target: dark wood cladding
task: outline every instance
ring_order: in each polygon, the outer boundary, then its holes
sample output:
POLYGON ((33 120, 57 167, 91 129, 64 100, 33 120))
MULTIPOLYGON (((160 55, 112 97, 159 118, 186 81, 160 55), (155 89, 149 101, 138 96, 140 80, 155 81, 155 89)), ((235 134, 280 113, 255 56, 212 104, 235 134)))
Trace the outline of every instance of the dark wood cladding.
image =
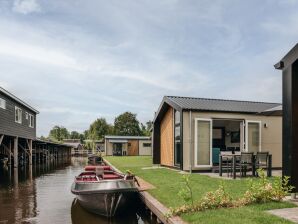
POLYGON ((3 135, 22 137, 20 138, 35 139, 36 137, 36 113, 8 96, 0 91, 0 98, 4 99, 6 102, 6 109, 4 109, 0 108, 0 134, 5 134, 3 135), (15 120, 15 106, 19 107, 22 111, 22 124, 16 123, 15 120), (34 128, 29 127, 29 116, 27 120, 25 115, 26 111, 34 116, 34 128))
POLYGON ((289 147, 291 151, 286 155, 291 155, 289 160, 291 167, 291 171, 292 183, 296 188, 296 193, 298 190, 298 139, 298 58, 292 65, 292 128, 291 126, 292 132, 292 143, 291 147, 289 147))
POLYGON ((160 164, 160 123, 159 121, 155 121, 153 128, 153 164, 160 164))
POLYGON ((282 157, 283 165, 283 176, 290 176, 290 184, 296 188, 295 190, 297 193, 298 185, 298 43, 280 62, 275 65, 276 69, 283 69, 283 78, 282 76, 283 84, 283 141, 282 139, 283 149, 282 157))

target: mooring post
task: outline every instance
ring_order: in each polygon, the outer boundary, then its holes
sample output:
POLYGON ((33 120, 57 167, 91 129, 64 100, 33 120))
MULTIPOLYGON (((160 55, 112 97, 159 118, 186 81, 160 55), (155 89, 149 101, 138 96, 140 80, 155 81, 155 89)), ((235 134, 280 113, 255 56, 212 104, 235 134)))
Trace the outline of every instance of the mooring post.
POLYGON ((18 166, 18 137, 14 137, 14 167, 17 168, 18 166))

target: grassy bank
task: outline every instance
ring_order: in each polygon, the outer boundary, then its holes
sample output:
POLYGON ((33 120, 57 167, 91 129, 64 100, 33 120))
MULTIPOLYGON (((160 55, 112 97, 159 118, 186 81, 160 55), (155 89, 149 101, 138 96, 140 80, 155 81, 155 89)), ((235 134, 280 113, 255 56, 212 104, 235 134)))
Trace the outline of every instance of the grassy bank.
MULTIPOLYGON (((152 158, 148 156, 140 156, 136 157, 106 157, 106 159, 123 172, 130 170, 136 175, 140 177, 154 185, 157 188, 148 191, 161 202, 169 207, 175 207, 183 205, 183 201, 180 197, 176 196, 183 185, 182 176, 179 172, 164 168, 154 169, 143 169, 143 168, 152 166, 152 158)), ((230 223, 228 224, 239 223, 243 224, 250 223, 292 223, 268 214, 265 212, 266 210, 289 207, 295 207, 292 204, 284 202, 282 203, 271 203, 255 205, 232 209, 222 209, 212 210, 190 214, 181 215, 183 219, 190 223, 230 223)), ((216 190, 222 182, 225 186, 227 191, 234 197, 240 197, 248 188, 248 179, 234 180, 223 180, 202 175, 196 174, 192 174, 190 180, 193 187, 194 197, 194 201, 199 200, 207 191, 216 190)))

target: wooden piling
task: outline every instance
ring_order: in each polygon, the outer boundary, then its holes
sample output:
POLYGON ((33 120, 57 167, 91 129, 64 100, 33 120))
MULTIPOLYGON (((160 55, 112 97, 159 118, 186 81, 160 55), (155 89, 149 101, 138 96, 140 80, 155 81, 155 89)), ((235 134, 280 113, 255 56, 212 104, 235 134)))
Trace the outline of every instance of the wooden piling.
POLYGON ((14 137, 14 167, 17 168, 18 166, 18 137, 14 137))

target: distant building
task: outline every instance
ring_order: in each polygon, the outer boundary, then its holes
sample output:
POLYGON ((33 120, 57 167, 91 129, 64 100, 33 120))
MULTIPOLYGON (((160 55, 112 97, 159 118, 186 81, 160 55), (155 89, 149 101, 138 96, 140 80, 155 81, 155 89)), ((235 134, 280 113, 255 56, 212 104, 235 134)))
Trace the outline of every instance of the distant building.
POLYGON ((104 149, 104 140, 95 140, 88 139, 84 140, 84 143, 87 144, 89 143, 90 144, 91 142, 92 146, 92 149, 89 149, 88 152, 93 154, 96 153, 102 152, 106 151, 104 149))
POLYGON ((36 138, 36 116, 39 112, 28 104, 23 101, 19 98, 14 95, 1 87, 0 88, 0 148, 1 152, 3 151, 2 155, 7 155, 10 163, 12 155, 14 159, 14 167, 18 167, 19 150, 25 157, 27 153, 29 156, 29 163, 32 164, 32 143, 36 138))
POLYGON ((80 139, 64 139, 63 141, 65 145, 67 145, 71 147, 71 154, 74 155, 86 156, 88 154, 88 150, 86 149, 85 148, 83 144, 82 145, 80 139))
POLYGON ((108 155, 120 156, 125 155, 129 156, 148 155, 152 155, 152 148, 151 137, 143 136, 105 136, 105 154, 108 155))

